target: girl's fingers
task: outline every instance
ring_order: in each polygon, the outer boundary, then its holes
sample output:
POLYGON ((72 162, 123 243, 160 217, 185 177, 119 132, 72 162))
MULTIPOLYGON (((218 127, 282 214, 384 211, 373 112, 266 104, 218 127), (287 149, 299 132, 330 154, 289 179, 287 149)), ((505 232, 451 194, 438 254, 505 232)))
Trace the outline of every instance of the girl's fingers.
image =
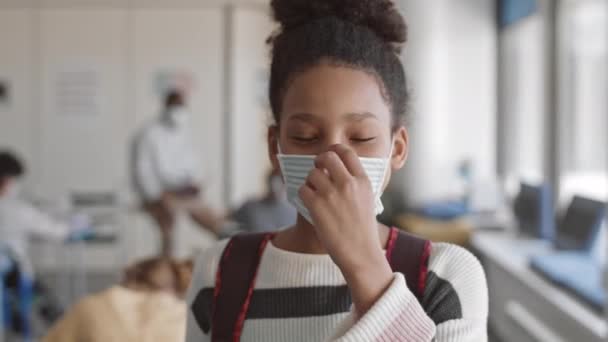
POLYGON ((367 176, 360 161, 356 153, 350 148, 345 145, 339 144, 331 146, 329 150, 335 152, 340 158, 345 166, 348 170, 350 174, 356 177, 360 177, 367 176))
POLYGON ((300 197, 303 203, 306 207, 310 209, 314 203, 315 197, 316 197, 315 192, 308 184, 304 184, 298 191, 300 197))
POLYGON ((351 177, 350 173, 338 155, 338 154, 333 151, 331 151, 320 154, 315 161, 315 167, 322 170, 326 170, 329 174, 330 181, 340 184, 344 183, 351 177))
POLYGON ((333 185, 328 174, 321 169, 317 168, 313 168, 310 172, 307 179, 307 183, 312 189, 321 194, 325 193, 330 190, 333 185))

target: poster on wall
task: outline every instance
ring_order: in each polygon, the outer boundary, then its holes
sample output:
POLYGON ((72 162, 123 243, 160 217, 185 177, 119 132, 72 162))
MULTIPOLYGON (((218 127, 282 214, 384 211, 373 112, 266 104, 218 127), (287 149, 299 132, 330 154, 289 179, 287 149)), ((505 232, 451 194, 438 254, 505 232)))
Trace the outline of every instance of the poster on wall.
POLYGON ((181 92, 187 96, 192 93, 196 86, 195 74, 187 70, 173 69, 168 68, 159 70, 154 74, 153 83, 155 93, 159 98, 163 98, 170 90, 176 90, 181 92))
POLYGON ((73 116, 87 116, 85 117, 95 116, 100 114, 100 74, 97 68, 91 66, 75 67, 74 66, 67 68, 60 68, 56 71, 54 84, 55 94, 55 111, 58 115, 73 116))

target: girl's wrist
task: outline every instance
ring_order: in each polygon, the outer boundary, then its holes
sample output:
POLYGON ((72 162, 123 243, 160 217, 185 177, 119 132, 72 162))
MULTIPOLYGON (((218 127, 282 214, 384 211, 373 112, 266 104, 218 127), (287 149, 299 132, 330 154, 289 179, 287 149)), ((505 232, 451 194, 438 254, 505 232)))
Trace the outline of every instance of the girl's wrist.
POLYGON ((347 282, 359 282, 363 280, 368 280, 372 276, 386 275, 387 274, 392 275, 392 270, 382 250, 381 250, 357 262, 353 263, 347 267, 341 267, 342 272, 347 282))
POLYGON ((344 276, 350 290, 353 301, 357 314, 361 316, 365 314, 382 295, 392 282, 393 278, 393 273, 389 264, 383 254, 379 257, 369 258, 367 265, 356 270, 351 270, 346 273, 343 272, 344 276))
POLYGON ((346 279, 352 278, 354 279, 363 274, 373 272, 380 269, 387 268, 390 270, 390 266, 387 261, 385 252, 381 247, 380 243, 376 244, 374 244, 354 249, 349 249, 348 253, 344 251, 339 258, 334 258, 334 260, 340 269, 346 279))

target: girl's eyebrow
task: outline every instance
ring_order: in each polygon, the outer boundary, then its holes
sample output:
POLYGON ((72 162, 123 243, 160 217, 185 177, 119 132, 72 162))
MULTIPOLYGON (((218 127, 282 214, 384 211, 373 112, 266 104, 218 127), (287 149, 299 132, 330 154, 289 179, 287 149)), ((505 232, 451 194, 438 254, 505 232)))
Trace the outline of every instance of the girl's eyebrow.
POLYGON ((364 112, 360 113, 348 113, 343 115, 343 118, 348 121, 362 121, 366 119, 372 118, 373 119, 378 120, 377 116, 369 112, 364 112))
MULTIPOLYGON (((373 119, 378 120, 377 116, 369 112, 362 112, 360 113, 355 112, 351 113, 347 113, 342 115, 342 119, 346 121, 355 121, 359 122, 368 119, 373 119)), ((297 113, 289 116, 288 120, 293 120, 298 121, 309 122, 307 123, 318 121, 318 119, 315 115, 308 113, 297 113)))
POLYGON ((297 113, 289 116, 288 120, 293 120, 307 122, 312 122, 317 120, 316 118, 313 114, 307 113, 297 113))

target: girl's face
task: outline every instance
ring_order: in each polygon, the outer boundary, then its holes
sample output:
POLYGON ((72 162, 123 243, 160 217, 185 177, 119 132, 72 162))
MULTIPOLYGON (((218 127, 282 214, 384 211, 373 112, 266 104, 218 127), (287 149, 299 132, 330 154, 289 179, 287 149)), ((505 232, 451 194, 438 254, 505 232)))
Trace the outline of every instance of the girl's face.
POLYGON ((279 126, 269 128, 268 140, 270 157, 274 167, 278 170, 278 161, 276 156, 278 152, 277 141, 283 154, 316 155, 326 151, 331 145, 340 144, 349 146, 361 157, 371 157, 384 158, 389 157, 392 143, 391 169, 395 170, 402 167, 406 159, 408 143, 407 132, 403 126, 393 131, 390 107, 383 98, 378 82, 374 77, 363 71, 350 68, 321 64, 296 75, 287 88, 283 100, 279 126))

